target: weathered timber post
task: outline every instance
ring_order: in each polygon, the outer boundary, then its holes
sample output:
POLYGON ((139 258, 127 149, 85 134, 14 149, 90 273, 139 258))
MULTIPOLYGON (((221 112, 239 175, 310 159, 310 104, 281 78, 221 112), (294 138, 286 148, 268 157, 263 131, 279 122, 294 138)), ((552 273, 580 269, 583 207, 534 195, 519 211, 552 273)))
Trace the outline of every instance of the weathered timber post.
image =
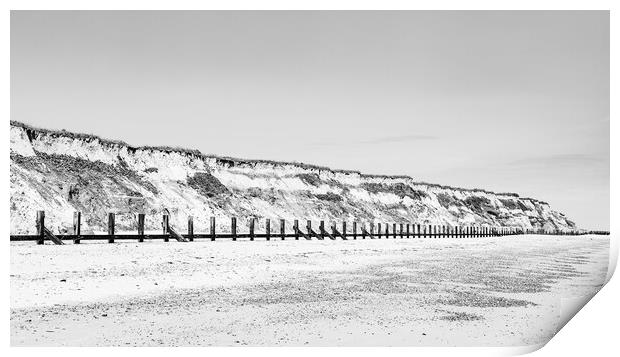
POLYGON ((216 226, 215 217, 210 217, 210 227, 211 241, 215 241, 216 237, 216 226))
POLYGON ((346 239, 347 235, 347 225, 346 221, 343 221, 342 224, 342 232, 341 232, 344 238, 345 237, 346 239))
MULTIPOLYGON (((397 229, 396 231, 397 224, 395 223, 393 223, 393 227, 392 228, 393 238, 396 238, 397 236, 397 229)), ((402 223, 400 226, 400 235, 402 238, 402 223)))
POLYGON ((37 210, 36 222, 37 236, 38 234, 37 244, 40 245, 44 244, 45 236, 45 223, 44 225, 45 217, 45 211, 39 210, 38 212, 37 210))
POLYGON ((324 235, 325 226, 324 228, 324 222, 325 221, 321 220, 319 226, 319 234, 321 238, 322 238, 326 237, 324 235))
POLYGON ((414 224, 414 229, 413 227, 414 233, 414 238, 416 235, 416 230, 417 232, 417 237, 420 238, 421 238, 421 228, 420 224, 414 224), (417 231, 415 227, 417 226, 417 231))
POLYGON ((266 240, 269 241, 270 239, 270 232, 271 234, 270 225, 270 220, 271 219, 267 218, 265 224, 266 222, 266 229, 265 227, 266 235, 266 240))
POLYGON ((381 223, 377 223, 377 236, 380 240, 382 234, 381 231, 381 223))
POLYGON ((139 213, 138 216, 138 233, 139 239, 138 237, 138 242, 144 242, 144 232, 145 214, 143 213, 139 213))
POLYGON ((447 234, 446 230, 446 226, 444 225, 442 225, 442 237, 445 238, 447 237, 446 232, 447 234))
POLYGON ((188 216, 188 237, 190 242, 194 240, 194 231, 193 222, 193 218, 192 216, 188 216))
POLYGON ((169 216, 165 214, 164 214, 162 218, 162 225, 164 237, 164 242, 168 242, 169 240, 169 216))
POLYGON ((231 217, 231 232, 232 240, 235 241, 237 240, 237 224, 236 217, 231 217))
POLYGON ((108 243, 114 243, 114 239, 113 237, 115 229, 115 214, 113 213, 109 213, 108 216, 108 235, 111 237, 108 239, 108 243))
POLYGON ((385 238, 388 239, 389 237, 389 224, 386 223, 385 226, 385 238))
POLYGON ((433 225, 433 234, 434 238, 437 238, 437 225, 433 225))
POLYGON ((295 218, 293 227, 295 236, 295 240, 299 240, 299 221, 296 219, 295 218))
POLYGON ((253 241, 255 236, 254 227, 255 229, 255 218, 250 218, 249 225, 249 231, 250 241, 253 241))
POLYGON ((409 238, 410 238, 410 224, 408 224, 410 223, 406 224, 406 237, 409 238))
POLYGON ((370 238, 372 238, 374 234, 374 224, 372 221, 370 224, 370 238))
POLYGON ((357 236, 357 223, 358 222, 354 221, 352 223, 352 229, 353 239, 356 240, 357 236))
POLYGON ((284 219, 280 219, 280 232, 281 240, 285 240, 286 233, 285 232, 285 221, 284 219))
POLYGON ((73 217, 73 234, 76 236, 73 241, 75 245, 80 243, 79 235, 80 236, 81 234, 81 212, 74 212, 73 217))

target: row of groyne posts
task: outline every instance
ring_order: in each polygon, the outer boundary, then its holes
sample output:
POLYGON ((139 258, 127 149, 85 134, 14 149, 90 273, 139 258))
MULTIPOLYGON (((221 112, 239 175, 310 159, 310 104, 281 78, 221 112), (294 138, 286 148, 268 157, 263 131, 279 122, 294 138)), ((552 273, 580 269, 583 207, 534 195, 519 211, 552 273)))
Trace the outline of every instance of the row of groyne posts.
POLYGON ((574 231, 552 231, 536 229, 525 229, 517 227, 471 226, 459 226, 403 223, 369 223, 367 227, 365 223, 352 222, 351 229, 347 229, 347 222, 343 221, 339 231, 337 223, 333 222, 330 229, 326 229, 324 221, 320 221, 318 228, 314 230, 311 220, 306 220, 306 225, 304 229, 300 229, 299 220, 293 220, 292 232, 286 232, 286 222, 283 218, 279 220, 279 231, 272 231, 270 218, 265 219, 265 233, 255 233, 255 226, 256 218, 249 218, 248 233, 237 232, 237 217, 232 217, 230 223, 231 233, 216 233, 216 222, 215 217, 210 217, 210 232, 200 234, 194 232, 193 216, 188 217, 187 228, 187 233, 183 235, 170 223, 169 215, 162 215, 162 234, 144 234, 145 214, 137 214, 137 234, 115 234, 115 213, 108 213, 108 234, 81 234, 81 212, 74 212, 73 219, 73 234, 54 234, 45 225, 45 211, 37 211, 36 221, 37 235, 11 235, 10 241, 35 241, 39 244, 44 244, 45 239, 57 244, 64 244, 62 240, 71 240, 77 245, 83 240, 106 240, 111 244, 118 240, 135 240, 139 242, 161 239, 167 243, 171 238, 182 242, 193 241, 197 239, 209 239, 213 242, 217 239, 231 239, 235 241, 239 238, 248 238, 252 241, 257 238, 268 240, 292 238, 296 240, 303 238, 307 240, 328 238, 332 240, 396 238, 472 238, 505 236, 523 234, 568 235, 585 234, 574 231))

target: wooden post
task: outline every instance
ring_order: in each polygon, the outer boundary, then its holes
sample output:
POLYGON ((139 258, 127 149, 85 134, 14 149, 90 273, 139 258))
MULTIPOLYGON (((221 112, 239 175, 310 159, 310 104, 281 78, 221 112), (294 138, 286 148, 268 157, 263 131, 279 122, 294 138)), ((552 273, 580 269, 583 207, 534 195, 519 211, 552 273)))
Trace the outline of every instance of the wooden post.
POLYGON ((270 220, 268 217, 266 220, 266 229, 265 227, 266 233, 266 240, 269 241, 270 239, 270 220))
POLYGON ((44 244, 45 236, 45 226, 44 222, 45 218, 45 211, 39 210, 38 212, 37 210, 36 223, 37 234, 38 236, 37 243, 38 245, 42 245, 44 244))
POLYGON ((280 219, 280 230, 281 240, 285 240, 286 233, 285 232, 285 221, 284 219, 280 219))
POLYGON ((366 239, 366 234, 365 223, 362 223, 362 239, 366 239))
POLYGON ((433 234, 434 238, 437 238, 437 225, 433 225, 433 234))
POLYGON ((299 222, 296 218, 294 221, 294 228, 295 240, 299 240, 299 222))
POLYGON ((163 234, 165 235, 164 240, 164 242, 169 242, 169 216, 165 214, 164 214, 162 218, 162 222, 163 234))
POLYGON ((188 238, 190 242, 194 240, 194 233, 193 222, 193 218, 192 216, 188 216, 188 238))
POLYGON ((210 217, 210 227, 211 241, 215 241, 216 237, 216 226, 215 217, 210 217))
POLYGON ((321 238, 324 238, 324 229, 325 229, 324 225, 324 221, 322 220, 320 221, 319 230, 319 234, 321 238))
POLYGON ((370 224, 370 237, 372 240, 374 233, 374 224, 372 221, 370 224))
POLYGON ((312 232, 311 234, 312 226, 312 222, 311 220, 307 220, 306 229, 307 233, 310 238, 312 238, 312 232))
POLYGON ((237 237, 237 226, 236 217, 231 217, 231 232, 232 240, 235 241, 236 241, 237 237))
POLYGON ((415 226, 417 226, 417 237, 420 238, 421 236, 421 228, 420 224, 415 224, 414 227, 414 237, 415 235, 415 226))
POLYGON ((145 214, 143 213, 139 213, 138 216, 138 237, 139 235, 138 241, 140 242, 144 242, 144 232, 145 214))
POLYGON ((255 233, 255 218, 250 218, 249 225, 249 229, 250 241, 254 241, 255 233))
POLYGON ((386 223, 385 226, 385 238, 388 239, 389 237, 389 224, 386 223))
POLYGON ((377 236, 380 240, 382 234, 381 231, 381 223, 378 223, 377 226, 377 236))
MULTIPOLYGON (((115 227, 115 214, 113 213, 109 213, 108 216, 108 235, 112 236, 114 235, 115 227)), ((108 239, 108 243, 114 243, 114 239, 115 238, 111 237, 108 239)))
POLYGON ((80 236, 81 234, 81 212, 74 212, 73 217, 73 234, 76 236, 73 241, 75 245, 80 243, 79 235, 80 236))
MULTIPOLYGON (((392 234, 393 232, 393 238, 396 238, 397 236, 397 224, 395 223, 393 223, 392 232, 393 230, 392 234)), ((402 223, 400 226, 400 236, 402 239, 402 223)))
POLYGON ((410 238, 410 224, 408 224, 410 223, 406 224, 406 237, 409 238, 410 238))
POLYGON ((342 232, 341 232, 346 239, 347 236, 347 225, 346 221, 343 221, 342 224, 342 232))
POLYGON ((354 221, 352 223, 352 235, 354 240, 356 240, 357 236, 357 223, 358 222, 354 221))

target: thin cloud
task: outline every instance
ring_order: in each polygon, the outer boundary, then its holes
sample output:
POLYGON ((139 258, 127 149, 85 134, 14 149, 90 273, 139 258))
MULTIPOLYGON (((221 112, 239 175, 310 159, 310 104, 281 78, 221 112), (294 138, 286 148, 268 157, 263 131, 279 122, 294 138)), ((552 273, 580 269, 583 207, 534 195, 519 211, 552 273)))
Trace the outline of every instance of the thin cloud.
POLYGON ((528 166, 579 166, 609 163, 608 158, 604 155, 599 156, 579 154, 562 154, 560 155, 554 155, 534 157, 517 160, 507 163, 508 166, 515 166, 519 167, 528 166))
POLYGON ((323 140, 318 142, 315 142, 314 145, 321 146, 330 146, 353 145, 376 145, 380 144, 401 143, 407 142, 426 141, 435 140, 439 139, 439 137, 428 135, 423 135, 418 134, 414 135, 386 136, 366 139, 360 140, 348 140, 346 141, 334 139, 323 140))
POLYGON ((376 144, 389 143, 406 142, 421 141, 432 140, 436 140, 439 138, 435 136, 425 135, 404 135, 400 136, 391 136, 381 137, 373 139, 361 141, 358 143, 365 144, 376 144))

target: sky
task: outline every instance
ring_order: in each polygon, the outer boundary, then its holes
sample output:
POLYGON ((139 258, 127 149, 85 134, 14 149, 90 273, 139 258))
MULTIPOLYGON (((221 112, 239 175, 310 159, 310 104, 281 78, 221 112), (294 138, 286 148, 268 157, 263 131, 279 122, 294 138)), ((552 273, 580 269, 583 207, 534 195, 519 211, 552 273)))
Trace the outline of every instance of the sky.
POLYGON ((11 119, 46 128, 90 133, 106 138, 123 140, 132 145, 178 146, 224 156, 301 162, 373 174, 408 175, 416 180, 454 186, 515 193, 545 201, 584 228, 609 230, 609 90, 609 11, 257 11, 223 12, 213 11, 11 11, 11 119))

